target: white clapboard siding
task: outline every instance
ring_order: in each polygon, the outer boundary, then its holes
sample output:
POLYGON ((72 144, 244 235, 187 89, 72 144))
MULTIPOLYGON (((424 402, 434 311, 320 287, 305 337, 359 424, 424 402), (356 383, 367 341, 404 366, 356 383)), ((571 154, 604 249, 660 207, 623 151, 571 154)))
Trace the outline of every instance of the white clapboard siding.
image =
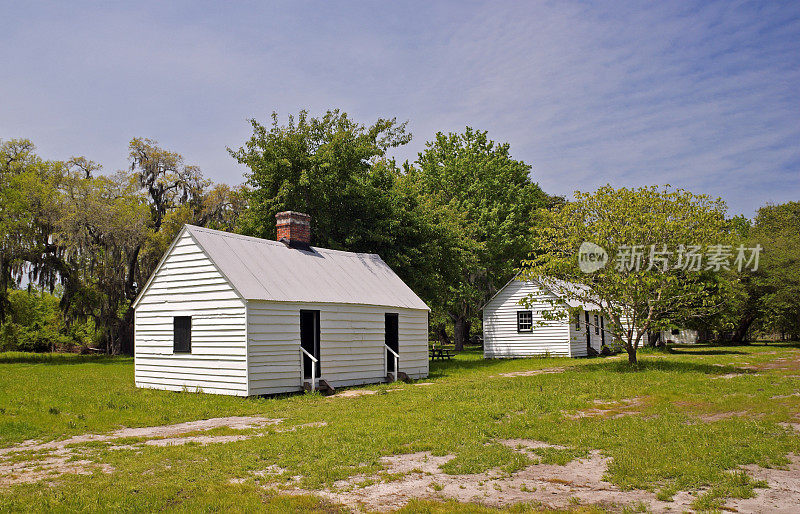
POLYGON ((522 357, 549 354, 555 356, 571 356, 570 331, 567 318, 556 320, 545 320, 541 312, 554 310, 554 305, 549 301, 557 298, 537 284, 514 280, 499 292, 483 309, 484 357, 489 358, 522 357), (534 326, 532 332, 517 332, 517 312, 522 310, 532 310, 534 326), (532 294, 533 303, 527 308, 518 302, 532 294))
POLYGON ((698 332, 694 330, 682 328, 676 331, 674 330, 662 330, 660 337, 663 342, 670 341, 681 344, 696 344, 698 341, 698 332))
POLYGON ((248 324, 250 383, 250 394, 271 394, 295 391, 302 389, 300 350, 300 310, 320 310, 320 361, 321 377, 335 387, 381 382, 386 380, 385 313, 398 313, 400 369, 413 378, 422 378, 428 375, 427 324, 427 311, 351 304, 276 302, 252 300, 248 302, 248 324))
POLYGON ((164 259, 135 308, 135 383, 139 387, 179 391, 184 390, 244 396, 248 394, 247 379, 246 315, 245 304, 185 230, 164 259), (192 316, 191 354, 173 354, 173 316, 192 316))

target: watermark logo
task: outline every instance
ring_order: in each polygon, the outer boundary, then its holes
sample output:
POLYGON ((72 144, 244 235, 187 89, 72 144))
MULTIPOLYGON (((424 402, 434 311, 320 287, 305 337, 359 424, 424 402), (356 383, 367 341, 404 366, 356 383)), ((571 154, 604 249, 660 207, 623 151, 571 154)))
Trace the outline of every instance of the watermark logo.
MULTIPOLYGON (((638 272, 642 270, 666 272, 670 270, 680 270, 693 272, 706 271, 719 271, 735 269, 740 272, 744 269, 758 270, 760 255, 762 248, 759 244, 753 247, 722 245, 680 245, 671 249, 666 245, 634 245, 619 247, 614 259, 614 269, 623 272, 638 272)), ((586 241, 581 244, 578 254, 579 269, 585 273, 592 273, 606 266, 610 259, 605 249, 596 244, 586 241)))
POLYGON ((578 256, 578 262, 580 270, 585 273, 592 273, 601 269, 607 264, 609 259, 608 254, 605 249, 598 245, 584 240, 579 249, 578 256))

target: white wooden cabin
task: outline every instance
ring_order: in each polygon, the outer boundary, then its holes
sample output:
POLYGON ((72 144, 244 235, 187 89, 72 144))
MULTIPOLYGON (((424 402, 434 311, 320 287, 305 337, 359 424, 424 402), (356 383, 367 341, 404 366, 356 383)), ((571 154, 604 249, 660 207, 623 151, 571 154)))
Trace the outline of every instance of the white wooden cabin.
POLYGON ((683 328, 676 328, 674 329, 661 331, 660 338, 662 342, 673 344, 671 343, 684 344, 697 344, 698 340, 698 332, 695 330, 683 328))
POLYGON ((582 304, 566 299, 557 293, 557 289, 533 280, 527 281, 516 278, 506 284, 483 308, 484 358, 509 358, 547 355, 570 357, 581 357, 590 355, 590 349, 599 353, 604 345, 610 345, 613 337, 607 327, 608 322, 600 312, 598 306, 591 304, 582 304), (565 313, 562 319, 546 319, 542 312, 558 310, 565 313), (570 307, 581 308, 578 316, 569 316, 567 312, 570 307), (525 306, 521 302, 530 295, 531 304, 525 306))
POLYGON ((376 254, 360 254, 312 247, 308 245, 308 216, 290 212, 279 214, 279 242, 185 225, 134 303, 135 315, 135 386, 176 391, 184 390, 243 396, 272 394, 297 391, 320 384, 335 387, 381 382, 404 376, 415 379, 428 376, 428 307, 376 254), (281 215, 286 226, 281 231, 281 215))

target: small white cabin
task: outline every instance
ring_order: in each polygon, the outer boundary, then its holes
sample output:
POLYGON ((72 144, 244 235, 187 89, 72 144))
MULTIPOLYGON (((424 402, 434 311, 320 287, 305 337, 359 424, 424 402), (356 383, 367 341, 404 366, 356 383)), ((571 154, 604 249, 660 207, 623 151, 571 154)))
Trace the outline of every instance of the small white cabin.
POLYGON ((555 289, 537 281, 526 281, 515 278, 505 285, 483 308, 484 358, 508 358, 546 355, 572 357, 581 357, 600 352, 603 346, 611 344, 612 336, 607 327, 608 323, 596 305, 576 303, 557 294, 555 289), (577 307, 581 309, 577 316, 567 316, 556 320, 546 319, 542 312, 560 310, 565 312, 571 307, 577 307), (524 298, 529 298, 530 304, 526 306, 521 303, 524 298))
POLYGON ((698 332, 695 330, 683 328, 676 328, 674 329, 661 331, 660 338, 662 342, 673 344, 673 343, 682 344, 694 344, 698 343, 698 332))
POLYGON ((135 302, 135 386, 176 391, 184 390, 243 396, 272 394, 297 391, 320 384, 335 387, 381 382, 404 376, 414 379, 428 376, 428 307, 376 254, 361 254, 311 247, 309 242, 309 216, 298 213, 279 213, 279 242, 186 225, 177 236, 135 302))

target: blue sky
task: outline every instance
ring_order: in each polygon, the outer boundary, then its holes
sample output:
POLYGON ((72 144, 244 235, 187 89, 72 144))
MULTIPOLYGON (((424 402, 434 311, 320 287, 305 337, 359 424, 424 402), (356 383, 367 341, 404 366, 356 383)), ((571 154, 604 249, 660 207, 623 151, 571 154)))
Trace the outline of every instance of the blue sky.
POLYGON ((408 120, 415 139, 395 156, 412 160, 436 131, 461 131, 467 125, 488 131, 494 140, 510 142, 513 155, 533 165, 533 178, 549 193, 568 194, 606 184, 633 186, 665 183, 725 198, 732 212, 752 216, 760 205, 800 199, 800 2, 269 2, 180 2, 72 3, 1 2, 0 9, 0 138, 32 138, 44 157, 58 159, 81 154, 101 163, 108 172, 127 166, 127 143, 133 136, 156 138, 163 146, 179 152, 216 182, 241 183, 244 170, 224 150, 241 145, 249 135, 248 117, 266 121, 273 110, 284 116, 305 107, 315 114, 337 106, 365 123, 382 116, 408 120))

